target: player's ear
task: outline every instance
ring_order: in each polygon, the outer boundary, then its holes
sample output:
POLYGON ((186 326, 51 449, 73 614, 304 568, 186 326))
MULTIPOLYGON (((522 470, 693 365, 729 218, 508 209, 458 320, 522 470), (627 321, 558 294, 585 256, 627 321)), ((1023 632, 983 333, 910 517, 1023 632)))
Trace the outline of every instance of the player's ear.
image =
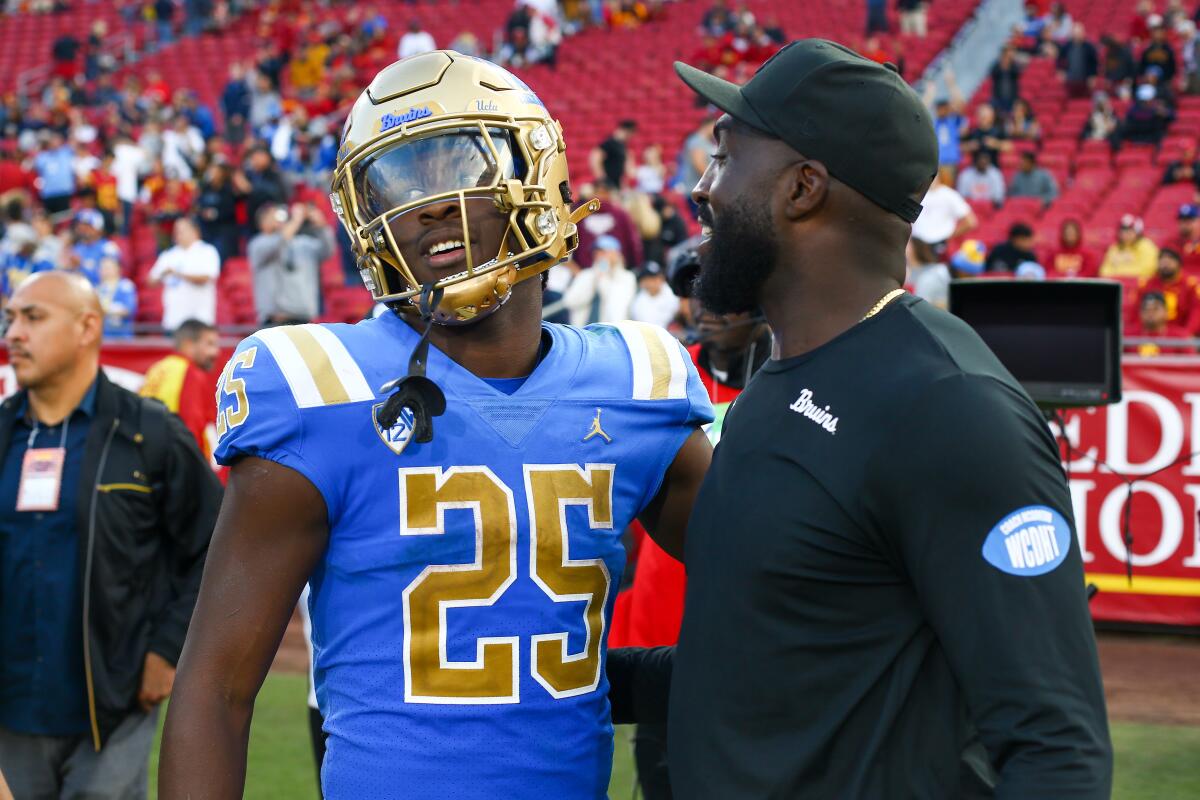
POLYGON ((788 220, 797 220, 816 212, 823 204, 829 189, 830 177, 824 163, 802 158, 791 164, 782 171, 782 190, 784 194, 784 214, 788 220))

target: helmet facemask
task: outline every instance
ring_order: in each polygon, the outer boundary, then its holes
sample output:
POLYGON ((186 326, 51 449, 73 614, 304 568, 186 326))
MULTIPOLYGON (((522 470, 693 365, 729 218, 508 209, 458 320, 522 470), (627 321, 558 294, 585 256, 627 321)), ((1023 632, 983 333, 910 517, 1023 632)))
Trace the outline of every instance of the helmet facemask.
POLYGON ((513 118, 469 119, 456 115, 443 115, 400 127, 394 135, 383 135, 346 159, 334 181, 334 206, 356 232, 361 274, 375 299, 407 312, 416 312, 422 287, 431 284, 442 290, 441 301, 432 314, 435 323, 455 325, 477 321, 493 313, 507 300, 515 283, 544 271, 572 250, 578 236, 561 188, 543 182, 553 160, 562 157, 561 135, 555 123, 513 118), (429 253, 431 245, 446 247, 450 238, 458 243, 446 251, 429 253), (438 266, 437 261, 454 263, 454 271, 438 266), (446 224, 429 221, 429 216, 446 219, 446 224))

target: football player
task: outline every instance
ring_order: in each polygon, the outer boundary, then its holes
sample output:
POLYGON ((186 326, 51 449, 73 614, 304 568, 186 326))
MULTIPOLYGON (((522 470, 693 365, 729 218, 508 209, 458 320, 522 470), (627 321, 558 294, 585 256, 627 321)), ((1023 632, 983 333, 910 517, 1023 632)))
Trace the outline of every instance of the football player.
POLYGON ((351 110, 339 154, 331 201, 354 243, 367 289, 395 312, 355 325, 310 325, 263 330, 241 343, 220 379, 217 458, 233 468, 166 724, 160 785, 161 798, 241 797, 252 706, 302 587, 309 582, 317 696, 329 741, 321 782, 328 798, 600 798, 606 795, 613 748, 604 664, 606 632, 624 560, 620 534, 637 517, 669 552, 679 553, 690 507, 711 456, 702 426, 713 418, 708 396, 685 352, 664 330, 632 323, 583 329, 541 323, 541 275, 577 246, 576 224, 595 204, 572 211, 562 129, 526 85, 498 66, 447 50, 406 58, 379 73, 351 110))

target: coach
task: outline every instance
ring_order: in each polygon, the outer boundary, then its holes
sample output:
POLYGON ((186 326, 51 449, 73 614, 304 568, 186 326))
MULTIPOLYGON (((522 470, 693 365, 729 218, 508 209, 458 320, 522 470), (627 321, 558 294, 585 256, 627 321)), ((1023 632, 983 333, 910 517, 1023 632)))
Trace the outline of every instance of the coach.
POLYGON ((98 368, 103 316, 96 293, 83 277, 47 271, 24 282, 5 307, 8 354, 21 391, 0 405, 0 769, 18 798, 85 797, 100 800, 146 797, 147 761, 155 731, 156 707, 168 694, 197 593, 204 559, 220 501, 220 485, 186 429, 159 401, 144 399, 110 382, 98 368))
POLYGON ((965 324, 903 291, 906 241, 939 162, 931 115, 897 73, 827 41, 794 42, 765 65, 743 89, 682 64, 675 68, 692 90, 723 111, 714 158, 692 194, 710 238, 700 246, 699 299, 717 314, 762 309, 775 334, 773 356, 732 407, 687 533, 687 601, 671 686, 669 760, 674 794, 688 798, 873 798, 962 797, 978 781, 1001 798, 1107 798, 1111 780, 1111 745, 1070 497, 1054 443, 1034 403, 965 324), (981 742, 978 775, 966 769, 971 741, 981 742))

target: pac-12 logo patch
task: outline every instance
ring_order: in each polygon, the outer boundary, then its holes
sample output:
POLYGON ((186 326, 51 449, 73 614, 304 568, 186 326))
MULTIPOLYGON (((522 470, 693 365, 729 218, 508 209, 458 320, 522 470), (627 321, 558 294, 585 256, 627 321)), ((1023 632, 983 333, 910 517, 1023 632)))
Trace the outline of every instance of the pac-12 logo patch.
POLYGON ((988 534, 983 545, 982 554, 985 560, 1003 572, 1017 576, 1036 576, 1051 572, 1064 561, 1069 550, 1072 533, 1066 519, 1054 509, 1039 505, 1021 508, 1005 516, 988 534))
POLYGON ((400 415, 395 424, 387 430, 382 429, 378 419, 379 414, 385 403, 378 403, 372 407, 372 421, 376 431, 381 439, 396 455, 400 455, 406 448, 413 435, 414 419, 412 410, 407 407, 402 408, 400 415))

